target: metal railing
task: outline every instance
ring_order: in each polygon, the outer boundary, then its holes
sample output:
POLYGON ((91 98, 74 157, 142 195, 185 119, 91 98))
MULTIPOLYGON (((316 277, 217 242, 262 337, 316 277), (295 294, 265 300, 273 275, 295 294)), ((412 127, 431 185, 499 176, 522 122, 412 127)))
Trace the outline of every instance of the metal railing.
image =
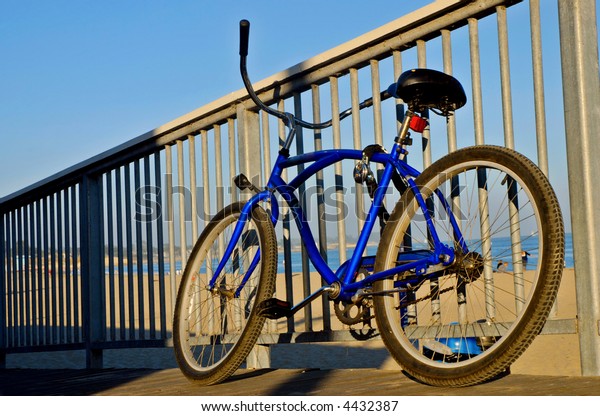
MULTIPOLYGON (((270 168, 271 157, 277 153, 283 126, 255 108, 244 90, 240 90, 82 163, 0 200, 0 311, 0 362, 7 353, 86 349, 86 367, 102 367, 103 349, 171 346, 171 319, 179 278, 189 251, 207 220, 225 205, 242 197, 230 180, 240 171, 261 184, 270 168)), ((397 113, 402 113, 402 102, 379 101, 379 92, 410 66, 435 67, 454 74, 470 89, 468 108, 447 121, 432 121, 431 130, 423 133, 421 168, 443 154, 469 144, 490 142, 483 125, 487 114, 500 113, 503 144, 529 154, 552 178, 548 158, 539 0, 440 0, 378 29, 257 83, 255 87, 262 100, 283 110, 311 113, 316 122, 325 114, 336 114, 347 105, 355 110, 347 123, 334 119, 332 130, 298 135, 298 153, 325 146, 342 147, 342 137, 346 137, 344 147, 360 147, 395 136, 397 113), (532 78, 531 120, 535 120, 535 146, 520 142, 514 131, 508 22, 513 9, 530 14, 531 63, 528 67, 532 78), (496 36, 498 78, 486 81, 500 84, 500 101, 484 104, 479 28, 484 25, 485 39, 496 36), (360 100, 373 95, 372 111, 357 111, 360 100), (456 51, 467 51, 460 61, 452 59, 456 51), (435 148, 429 141, 435 132, 435 148), (441 145, 445 136, 447 147, 441 145)), ((363 224, 359 214, 356 221, 345 221, 348 209, 363 213, 363 193, 354 186, 349 168, 339 163, 333 171, 317 177, 313 189, 299 189, 305 200, 315 206, 322 253, 334 253, 343 263, 353 232, 363 224), (336 251, 327 248, 329 241, 337 241, 336 251)), ((348 329, 336 326, 326 299, 293 319, 269 324, 261 343, 342 340, 353 339, 348 329)), ((285 266, 277 290, 299 299, 319 284, 319 278, 311 273, 306 256, 301 256, 301 269, 293 268, 294 236, 285 217, 278 234, 282 235, 280 260, 285 266)), ((575 332, 575 320, 566 320, 549 327, 548 332, 575 332)))

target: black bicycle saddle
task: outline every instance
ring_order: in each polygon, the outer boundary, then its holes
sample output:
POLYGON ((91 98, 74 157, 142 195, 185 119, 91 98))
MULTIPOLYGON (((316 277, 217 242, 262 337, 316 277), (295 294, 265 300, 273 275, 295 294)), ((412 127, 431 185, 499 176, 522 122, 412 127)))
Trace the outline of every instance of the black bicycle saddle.
POLYGON ((429 108, 436 110, 447 116, 457 109, 465 105, 467 99, 463 88, 459 81, 450 75, 435 70, 427 69, 411 69, 401 74, 397 82, 391 85, 388 89, 388 93, 392 96, 403 100, 408 106, 411 111, 420 112, 429 108))

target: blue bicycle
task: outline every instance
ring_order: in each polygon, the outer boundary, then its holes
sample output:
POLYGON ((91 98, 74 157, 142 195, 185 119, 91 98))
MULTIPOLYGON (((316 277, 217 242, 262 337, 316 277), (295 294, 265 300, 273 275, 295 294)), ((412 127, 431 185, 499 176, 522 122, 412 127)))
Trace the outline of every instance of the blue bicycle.
MULTIPOLYGON (((427 122, 417 114, 429 109, 446 117, 466 103, 465 91, 455 78, 435 70, 417 69, 405 72, 381 96, 399 98, 409 107, 389 153, 376 144, 361 150, 323 150, 292 156, 289 151, 298 128, 325 129, 333 122, 313 124, 265 105, 254 92, 246 70, 249 22, 241 21, 241 76, 251 98, 262 110, 282 120, 290 130, 265 187, 259 188, 242 175, 235 178, 236 186, 253 194, 247 202, 234 203, 216 214, 203 231, 188 260, 177 297, 174 320, 174 345, 178 364, 186 377, 204 384, 219 383, 234 373, 244 361, 263 330, 265 319, 288 318, 319 296, 328 296, 335 304, 337 317, 348 326, 375 317, 377 329, 392 356, 408 374, 425 383, 444 386, 465 386, 485 381, 506 371, 540 332, 556 297, 564 264, 564 232, 560 207, 548 179, 530 160, 513 150, 494 146, 478 146, 461 149, 438 160, 421 173, 406 163, 411 129, 421 133, 427 122), (322 169, 346 159, 356 160, 355 180, 367 187, 372 203, 351 258, 334 271, 321 256, 296 194, 298 187, 322 169), (273 297, 277 272, 277 242, 274 227, 279 218, 278 193, 290 208, 309 259, 325 284, 297 305, 273 297), (365 256, 367 242, 378 224, 383 227, 376 256, 365 256), (392 185, 400 192, 400 198, 391 214, 384 207, 384 196, 392 185), (282 179, 282 171, 300 164, 308 166, 288 183, 282 179), (370 169, 371 162, 384 167, 380 178, 370 169), (526 264, 521 254, 525 250, 530 257, 526 264), (359 309, 359 313, 349 313, 350 308, 359 309)), ((349 109, 340 114, 340 119, 352 114, 349 109)), ((371 105, 368 99, 360 107, 371 105)))

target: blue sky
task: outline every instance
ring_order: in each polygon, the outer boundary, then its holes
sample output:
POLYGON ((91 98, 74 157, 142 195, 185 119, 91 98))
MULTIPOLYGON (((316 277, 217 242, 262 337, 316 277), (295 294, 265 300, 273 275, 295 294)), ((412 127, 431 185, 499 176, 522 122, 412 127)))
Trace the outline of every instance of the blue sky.
POLYGON ((0 143, 4 149, 0 153, 0 198, 148 131, 242 87, 238 71, 238 21, 244 17, 252 21, 252 79, 261 79, 338 45, 429 3, 425 0, 405 2, 379 0, 326 2, 313 0, 290 2, 271 0, 248 1, 158 0, 0 0, 0 143))
MULTIPOLYGON (((398 18, 431 2, 427 0, 365 0, 287 2, 279 0, 227 1, 177 0, 0 0, 0 143, 3 147, 0 157, 0 198, 155 128, 242 87, 238 71, 238 21, 244 17, 252 21, 250 70, 253 81, 258 81, 398 18)), ((557 0, 541 0, 548 135, 552 181, 568 216, 568 200, 557 11, 557 0)), ((516 149, 535 159, 535 128, 533 115, 528 1, 509 8, 508 14, 515 126, 516 149)), ((496 19, 492 16, 480 22, 484 100, 492 109, 485 112, 486 139, 493 143, 503 142, 496 29, 496 19)), ((463 28, 453 33, 454 74, 469 88, 468 32, 463 28)), ((439 41, 428 45, 428 66, 441 70, 439 41)), ((470 109, 461 112, 466 121, 459 126, 459 136, 472 140, 470 109)), ((405 66, 416 65, 414 54, 408 53, 405 66)))

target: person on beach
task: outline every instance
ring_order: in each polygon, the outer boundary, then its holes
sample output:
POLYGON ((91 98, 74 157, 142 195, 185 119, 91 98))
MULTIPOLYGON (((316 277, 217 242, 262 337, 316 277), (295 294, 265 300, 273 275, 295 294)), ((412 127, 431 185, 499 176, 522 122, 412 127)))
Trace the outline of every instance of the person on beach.
POLYGON ((523 250, 521 254, 522 258, 522 262, 524 267, 526 268, 528 262, 528 258, 531 254, 524 250, 523 250))

